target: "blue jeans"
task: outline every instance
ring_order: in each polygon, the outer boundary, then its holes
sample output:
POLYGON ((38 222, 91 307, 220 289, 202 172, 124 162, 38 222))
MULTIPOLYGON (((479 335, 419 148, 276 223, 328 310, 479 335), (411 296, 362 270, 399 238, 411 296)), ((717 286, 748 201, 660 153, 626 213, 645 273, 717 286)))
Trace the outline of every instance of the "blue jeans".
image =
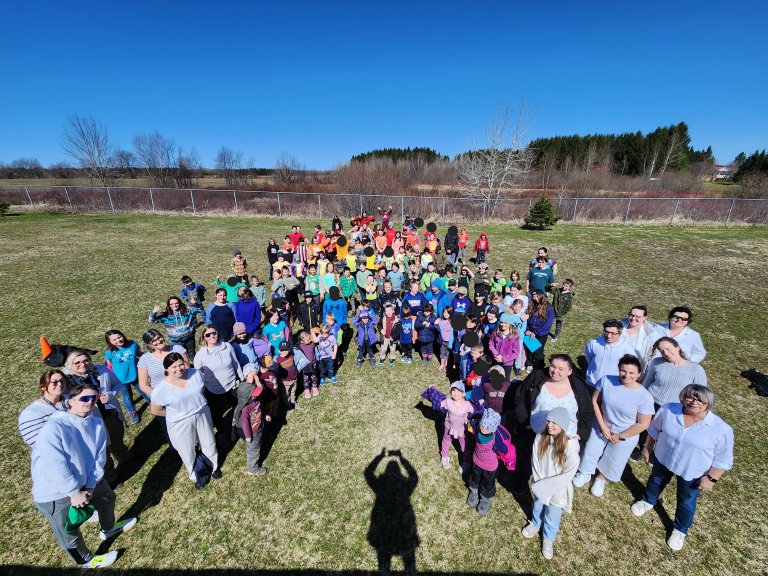
POLYGON ((334 359, 330 358, 323 358, 318 361, 319 365, 320 378, 330 378, 334 376, 334 359))
POLYGON ((543 524, 543 535, 545 539, 554 542, 560 525, 563 509, 559 507, 551 505, 545 505, 536 497, 533 504, 532 518, 531 522, 541 529, 543 524))
POLYGON ((132 397, 132 386, 134 385, 138 388, 138 382, 136 381, 132 383, 120 383, 120 387, 118 391, 122 399, 124 405, 126 409, 129 413, 136 412, 136 409, 132 397))
MULTIPOLYGON (((677 475, 677 502, 674 519, 673 528, 686 535, 692 524, 696 509, 697 499, 701 491, 697 488, 699 479, 685 480, 677 475)), ((656 505, 659 496, 675 474, 654 458, 652 471, 647 484, 643 500, 649 504, 656 505)))

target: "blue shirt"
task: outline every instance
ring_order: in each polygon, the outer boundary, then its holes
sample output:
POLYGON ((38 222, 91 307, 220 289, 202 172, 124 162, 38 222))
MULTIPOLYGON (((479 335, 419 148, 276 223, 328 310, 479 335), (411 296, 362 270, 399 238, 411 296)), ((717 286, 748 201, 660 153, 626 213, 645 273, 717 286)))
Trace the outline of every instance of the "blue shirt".
POLYGON ((703 477, 712 467, 728 470, 732 468, 733 460, 734 435, 732 428, 712 412, 708 413, 704 419, 686 428, 683 419, 683 406, 679 403, 669 403, 661 407, 648 428, 648 434, 656 441, 654 453, 658 461, 673 473, 688 481, 703 477))
POLYGON ((105 360, 110 363, 113 372, 120 382, 125 384, 134 382, 138 380, 137 365, 138 360, 137 355, 139 349, 138 345, 133 341, 128 341, 125 347, 114 350, 107 350, 104 354, 105 360))

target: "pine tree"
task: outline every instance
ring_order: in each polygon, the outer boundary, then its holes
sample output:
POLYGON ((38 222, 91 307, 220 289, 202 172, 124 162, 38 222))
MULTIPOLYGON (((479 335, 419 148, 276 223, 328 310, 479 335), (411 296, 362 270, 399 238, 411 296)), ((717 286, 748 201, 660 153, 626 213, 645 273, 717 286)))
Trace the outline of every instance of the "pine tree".
POLYGON ((531 207, 528 214, 525 218, 525 222, 524 227, 527 228, 543 230, 554 225, 559 219, 555 212, 554 206, 551 201, 548 195, 545 194, 535 203, 531 207))

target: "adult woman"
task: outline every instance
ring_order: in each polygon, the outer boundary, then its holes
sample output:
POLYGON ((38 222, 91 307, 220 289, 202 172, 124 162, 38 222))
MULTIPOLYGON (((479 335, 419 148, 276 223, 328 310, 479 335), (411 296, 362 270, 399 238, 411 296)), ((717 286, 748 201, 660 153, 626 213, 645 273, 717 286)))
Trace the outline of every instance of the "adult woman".
POLYGON ((715 404, 714 394, 706 386, 692 384, 685 387, 679 394, 679 402, 665 404, 655 416, 648 430, 648 434, 643 451, 643 458, 648 464, 653 459, 653 466, 643 498, 632 505, 631 510, 635 516, 641 516, 654 507, 660 494, 672 478, 676 476, 677 492, 677 502, 672 533, 667 541, 668 546, 674 550, 682 549, 689 529, 692 524, 700 491, 710 492, 724 472, 732 468, 734 437, 732 428, 711 411, 715 404))
POLYGON ((238 292, 238 300, 235 305, 235 314, 237 322, 245 324, 247 332, 254 333, 259 330, 262 318, 261 307, 259 303, 253 296, 250 290, 246 287, 241 287, 238 292))
POLYGON ((692 362, 700 362, 706 357, 706 352, 700 334, 689 327, 693 320, 692 311, 687 306, 679 306, 672 309, 668 315, 668 322, 660 325, 661 335, 670 337, 676 340, 688 359, 692 362))
POLYGON ((525 348, 528 371, 544 368, 544 348, 555 318, 554 310, 547 298, 545 293, 541 290, 536 289, 532 291, 531 301, 528 306, 526 313, 529 317, 527 323, 526 336, 537 339, 540 345, 534 352, 527 345, 525 348))
POLYGON ((227 301, 227 293, 225 288, 217 288, 215 291, 215 301, 207 307, 205 314, 204 323, 208 325, 212 325, 216 327, 222 338, 225 342, 232 337, 232 328, 236 320, 236 311, 235 304, 227 301))
POLYGON ((139 387, 148 402, 152 391, 162 380, 164 376, 163 360, 170 352, 175 352, 183 355, 186 363, 189 364, 189 358, 184 348, 179 345, 174 345, 170 346, 161 333, 155 329, 149 329, 143 334, 142 339, 148 352, 142 355, 137 365, 139 381, 139 387))
POLYGON ((87 546, 77 525, 71 525, 70 508, 96 510, 101 529, 100 538, 106 540, 132 528, 136 523, 136 518, 130 518, 116 523, 114 519, 115 495, 104 478, 108 436, 103 420, 94 415, 92 409, 99 396, 99 385, 91 380, 74 383, 65 410, 55 411, 38 435, 32 454, 32 492, 34 503, 50 524, 57 541, 76 563, 84 568, 103 568, 117 560, 117 551, 95 556, 87 546))
POLYGON ((18 428, 24 442, 32 448, 41 429, 50 417, 57 411, 64 410, 63 400, 68 392, 68 384, 66 376, 61 370, 55 369, 46 371, 40 378, 38 386, 41 396, 26 407, 21 413, 18 420, 18 428))
POLYGON ((68 355, 64 365, 64 371, 68 374, 71 387, 86 384, 90 384, 98 389, 100 393, 96 403, 105 425, 109 439, 105 469, 106 478, 110 482, 116 479, 112 457, 114 457, 118 464, 127 461, 130 457, 129 451, 124 442, 124 416, 116 395, 121 385, 116 376, 105 365, 93 365, 90 354, 83 350, 75 350, 68 355))
MULTIPOLYGON (((244 380, 244 372, 241 368, 233 348, 228 342, 222 340, 219 332, 215 325, 209 324, 202 329, 199 345, 199 350, 194 359, 194 367, 202 372, 205 386, 205 398, 210 408, 210 412, 220 445, 224 446, 230 441, 231 423, 231 414, 228 419, 224 416, 228 411, 235 408, 237 402, 236 389, 239 380, 244 380)), ((253 382, 255 375, 255 368, 248 364, 245 370, 249 382, 253 382)))
POLYGON ((639 359, 641 363, 643 371, 645 371, 652 355, 651 351, 656 340, 661 336, 658 326, 647 320, 648 311, 646 305, 636 305, 631 308, 628 313, 627 318, 621 319, 624 329, 621 335, 621 341, 625 343, 634 349, 634 353, 639 359))
POLYGON ((591 493, 598 497, 602 497, 607 482, 618 482, 640 434, 648 428, 654 413, 653 398, 638 380, 641 373, 641 361, 633 355, 625 355, 618 362, 618 376, 610 375, 604 376, 598 381, 593 396, 595 419, 578 472, 573 480, 574 487, 580 488, 588 483, 596 468, 599 472, 591 488, 591 493))
POLYGON ((570 437, 577 437, 583 447, 589 435, 594 415, 590 391, 585 383, 573 373, 574 364, 570 356, 561 353, 551 356, 548 370, 534 370, 515 391, 514 402, 514 419, 517 456, 516 484, 518 492, 527 489, 527 482, 531 474, 530 466, 533 442, 537 433, 542 433, 546 426, 546 415, 548 411, 558 407, 566 408, 571 416, 571 423, 566 432, 570 437))
POLYGON ((654 353, 658 351, 661 356, 651 361, 648 367, 646 376, 643 383, 653 397, 654 401, 657 406, 676 401, 681 390, 688 384, 694 384, 707 385, 707 378, 703 368, 699 364, 689 361, 678 342, 673 338, 665 336, 658 339, 652 349, 654 353))
POLYGON ((188 471, 190 479, 195 482, 198 489, 204 487, 197 480, 194 470, 195 455, 195 445, 199 443, 203 454, 213 463, 212 477, 216 479, 221 478, 221 473, 218 467, 218 455, 213 434, 213 427, 210 409, 203 394, 204 386, 203 377, 199 370, 190 369, 182 355, 172 351, 163 360, 165 378, 153 389, 151 410, 154 415, 165 417, 171 444, 177 452, 188 471))
POLYGON ((188 309, 185 303, 174 295, 167 299, 165 312, 157 304, 149 314, 149 323, 162 323, 165 327, 171 343, 184 347, 189 357, 193 359, 195 351, 195 332, 198 326, 197 307, 188 309))

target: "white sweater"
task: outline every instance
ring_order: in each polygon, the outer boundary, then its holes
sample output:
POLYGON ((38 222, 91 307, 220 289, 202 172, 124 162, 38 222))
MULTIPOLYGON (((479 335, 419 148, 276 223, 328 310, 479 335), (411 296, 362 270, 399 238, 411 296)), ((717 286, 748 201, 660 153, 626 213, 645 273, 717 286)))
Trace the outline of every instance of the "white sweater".
POLYGON ((531 488, 534 495, 545 505, 553 505, 561 508, 566 512, 571 513, 573 498, 573 488, 572 481, 577 471, 580 462, 579 453, 579 442, 574 438, 569 438, 566 450, 566 459, 562 469, 554 459, 552 447, 549 446, 543 457, 539 457, 539 446, 543 438, 543 434, 538 434, 533 445, 532 463, 533 481, 531 488))
POLYGON ((45 503, 72 496, 84 487, 93 488, 103 476, 106 459, 107 435, 102 419, 90 413, 84 418, 66 411, 57 411, 48 420, 39 433, 32 451, 32 495, 35 502, 45 503))

